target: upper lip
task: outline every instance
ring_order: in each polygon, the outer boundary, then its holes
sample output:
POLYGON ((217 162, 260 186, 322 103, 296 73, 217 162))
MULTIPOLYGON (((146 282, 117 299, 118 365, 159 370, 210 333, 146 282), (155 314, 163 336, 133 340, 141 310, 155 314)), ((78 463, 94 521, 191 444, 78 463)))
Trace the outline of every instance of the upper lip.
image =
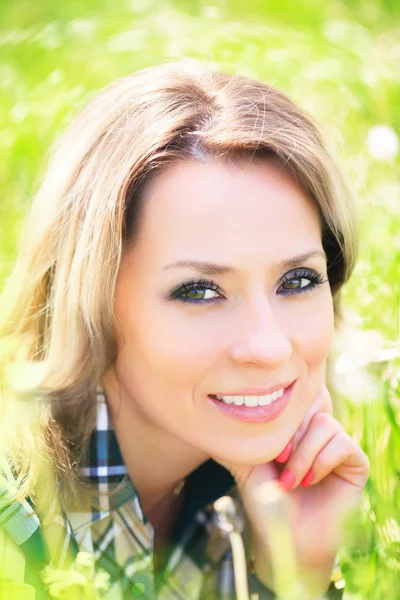
POLYGON ((258 395, 256 396, 263 395, 267 395, 271 394, 276 391, 289 387, 293 382, 293 381, 285 383, 277 384, 268 388, 251 388, 243 389, 227 392, 217 392, 212 395, 221 396, 232 396, 241 395, 245 396, 258 395))

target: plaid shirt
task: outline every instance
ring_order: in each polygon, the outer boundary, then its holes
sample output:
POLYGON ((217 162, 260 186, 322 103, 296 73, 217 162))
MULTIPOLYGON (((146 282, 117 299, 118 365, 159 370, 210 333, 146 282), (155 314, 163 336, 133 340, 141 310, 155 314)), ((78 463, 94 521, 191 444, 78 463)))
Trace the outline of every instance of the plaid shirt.
MULTIPOLYGON (((9 484, 0 488, 0 600, 44 600, 50 597, 41 581, 40 572, 47 564, 64 566, 69 555, 75 557, 78 551, 86 551, 94 555, 96 567, 110 574, 110 587, 105 596, 105 600, 127 600, 135 597, 150 600, 235 600, 233 561, 228 539, 219 534, 212 502, 222 496, 230 495, 241 510, 240 499, 233 478, 222 466, 210 459, 186 478, 184 500, 173 534, 171 549, 161 572, 154 575, 153 529, 143 512, 138 494, 127 472, 111 421, 104 393, 99 389, 97 393, 97 426, 91 437, 87 455, 80 468, 82 479, 89 483, 94 492, 91 502, 73 511, 64 510, 48 521, 39 519, 28 500, 20 503, 9 501, 9 484), (45 543, 51 535, 53 549, 51 555, 45 543)), ((248 570, 249 593, 260 600, 269 600, 276 597, 248 570)), ((341 599, 342 593, 331 584, 329 598, 341 599)))

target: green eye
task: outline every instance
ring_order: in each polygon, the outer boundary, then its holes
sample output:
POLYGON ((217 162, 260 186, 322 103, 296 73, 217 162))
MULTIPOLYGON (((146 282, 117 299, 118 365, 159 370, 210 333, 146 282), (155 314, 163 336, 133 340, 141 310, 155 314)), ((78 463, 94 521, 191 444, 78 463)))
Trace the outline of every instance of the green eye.
POLYGON ((282 279, 277 292, 280 295, 296 294, 310 291, 317 286, 327 281, 322 274, 318 273, 312 269, 306 268, 298 268, 286 273, 282 279))
POLYGON ((198 304, 204 304, 218 301, 222 298, 215 295, 210 297, 210 293, 215 293, 220 292, 219 286, 211 280, 201 279, 203 280, 192 280, 184 283, 176 290, 171 295, 171 299, 176 299, 183 302, 198 304))
POLYGON ((284 289, 299 289, 305 287, 306 287, 310 284, 311 280, 306 278, 294 278, 296 279, 289 280, 282 283, 282 287, 284 287, 284 289))
POLYGON ((185 293, 185 297, 186 299, 195 300, 203 300, 205 295, 206 291, 201 289, 192 289, 194 290, 186 291, 185 293))

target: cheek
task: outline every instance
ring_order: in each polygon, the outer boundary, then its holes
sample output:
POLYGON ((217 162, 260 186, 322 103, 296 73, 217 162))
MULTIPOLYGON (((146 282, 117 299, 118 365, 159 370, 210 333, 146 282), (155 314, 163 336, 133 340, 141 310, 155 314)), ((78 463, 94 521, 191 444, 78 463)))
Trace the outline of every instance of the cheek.
POLYGON ((165 307, 157 300, 144 303, 139 302, 135 299, 120 295, 116 300, 116 314, 120 330, 124 340, 119 347, 124 357, 124 363, 131 357, 133 364, 141 364, 142 379, 146 372, 148 376, 154 376, 158 381, 179 386, 187 384, 193 385, 213 363, 220 349, 221 341, 214 328, 205 328, 203 324, 193 316, 184 317, 169 306, 165 307))
POLYGON ((145 341, 146 353, 152 360, 156 359, 159 365, 163 365, 165 376, 182 386, 186 384, 192 386, 199 382, 215 362, 221 350, 221 339, 216 335, 216 331, 203 326, 199 323, 194 324, 178 318, 174 323, 171 319, 166 327, 160 324, 160 328, 155 328, 150 336, 145 341))
POLYGON ((299 344, 301 351, 303 357, 310 367, 317 364, 326 359, 330 351, 333 338, 333 327, 331 327, 329 322, 314 319, 310 322, 308 327, 304 328, 303 335, 299 344))
POLYGON ((334 329, 334 317, 332 300, 330 293, 326 295, 317 302, 314 310, 309 310, 300 315, 300 318, 294 318, 292 322, 291 333, 291 337, 295 348, 310 368, 320 365, 327 357, 330 351, 333 339, 334 329))

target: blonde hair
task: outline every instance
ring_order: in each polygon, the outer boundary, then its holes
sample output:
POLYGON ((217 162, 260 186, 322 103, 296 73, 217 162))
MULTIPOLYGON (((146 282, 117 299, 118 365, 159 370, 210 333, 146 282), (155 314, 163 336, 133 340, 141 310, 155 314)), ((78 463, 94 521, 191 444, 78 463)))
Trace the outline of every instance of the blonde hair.
POLYGON ((0 332, 4 353, 3 365, 32 364, 40 372, 26 397, 19 395, 19 402, 31 407, 32 397, 42 399, 38 406, 40 433, 33 434, 28 421, 15 416, 16 396, 3 383, 2 402, 16 423, 10 425, 8 454, 18 476, 20 497, 34 494, 43 457, 51 458, 61 494, 74 493, 79 483, 78 465, 95 423, 95 390, 108 366, 112 365, 116 357, 113 298, 121 257, 134 242, 140 223, 145 187, 151 177, 176 161, 246 161, 276 159, 291 172, 316 205, 320 214, 323 244, 328 257, 328 273, 334 299, 353 268, 356 252, 356 237, 354 209, 347 184, 314 121, 280 91, 269 85, 246 77, 213 71, 191 59, 144 69, 109 85, 75 118, 57 145, 44 180, 34 200, 26 222, 16 263, 3 292, 0 332))

